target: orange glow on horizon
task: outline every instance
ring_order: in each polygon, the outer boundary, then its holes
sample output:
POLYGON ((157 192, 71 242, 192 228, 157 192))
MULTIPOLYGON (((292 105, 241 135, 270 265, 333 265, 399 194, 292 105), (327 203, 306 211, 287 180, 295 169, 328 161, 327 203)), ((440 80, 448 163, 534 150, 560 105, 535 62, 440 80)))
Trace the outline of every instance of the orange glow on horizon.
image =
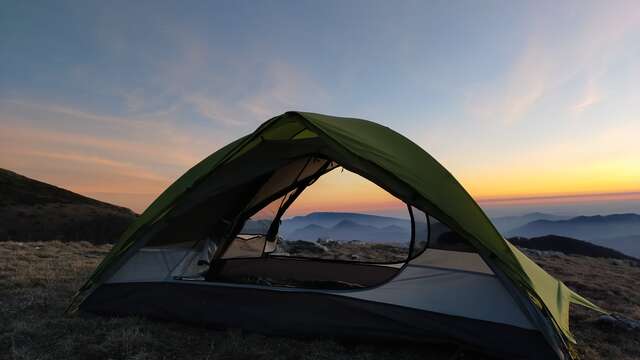
POLYGON ((586 202, 609 201, 640 200, 640 192, 622 192, 620 193, 604 193, 582 194, 564 194, 531 196, 511 197, 479 198, 476 200, 482 204, 518 205, 525 204, 551 204, 574 203, 586 202))
MULTIPOLYGON (((140 213, 179 176, 194 154, 168 151, 160 152, 154 143, 140 146, 120 141, 102 141, 98 139, 72 136, 50 132, 37 132, 3 127, 8 132, 0 132, 0 139, 4 144, 0 157, 2 167, 45 182, 104 201, 127 207, 140 213), (147 165, 151 153, 160 153, 155 164, 147 165)), ((592 201, 613 201, 640 200, 640 168, 633 153, 623 159, 582 164, 571 163, 565 166, 534 161, 483 167, 459 168, 454 173, 473 197, 483 206, 506 205, 578 203, 592 201)), ((404 207, 397 199, 368 180, 346 170, 336 169, 318 180, 304 192, 288 212, 287 217, 317 211, 389 212, 404 207)))
POLYGON ((287 216, 301 215, 317 211, 356 211, 360 212, 392 210, 401 208, 405 205, 392 195, 368 180, 352 172, 338 168, 320 177, 316 182, 306 189, 287 211, 287 216))
POLYGON ((497 202, 515 202, 542 203, 575 201, 579 198, 583 201, 598 200, 625 200, 631 197, 635 200, 640 192, 640 166, 635 158, 628 161, 612 161, 607 163, 603 162, 591 164, 571 165, 564 167, 557 165, 553 168, 547 168, 534 164, 525 164, 507 171, 503 169, 484 169, 480 171, 470 171, 461 177, 461 181, 469 193, 480 202, 486 203, 497 202))

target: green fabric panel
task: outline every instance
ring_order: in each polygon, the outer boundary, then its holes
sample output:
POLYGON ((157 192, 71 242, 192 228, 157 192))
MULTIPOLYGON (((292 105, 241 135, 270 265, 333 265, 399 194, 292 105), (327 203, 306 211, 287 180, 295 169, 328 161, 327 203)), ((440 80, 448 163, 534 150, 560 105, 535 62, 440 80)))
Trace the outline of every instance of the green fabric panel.
POLYGON ((292 139, 293 140, 298 140, 312 138, 317 137, 318 135, 312 131, 308 129, 306 129, 301 132, 295 135, 292 139))
POLYGON ((241 156, 256 146, 262 141, 263 141, 261 137, 255 137, 249 141, 241 148, 232 155, 228 160, 228 161, 232 161, 241 156))
POLYGON ((570 289, 569 288, 570 295, 570 299, 571 303, 589 308, 595 311, 599 312, 603 314, 610 314, 610 313, 602 308, 583 297, 577 293, 570 289))
POLYGON ((289 140, 297 134, 305 129, 304 125, 295 119, 287 116, 282 116, 282 118, 276 123, 261 133, 261 137, 267 140, 289 140))
POLYGON ((297 134, 303 132, 305 129, 303 125, 295 119, 283 115, 269 121, 269 126, 261 126, 262 131, 258 131, 254 132, 255 137, 235 153, 228 161, 231 161, 243 155, 259 144, 261 142, 265 140, 288 140, 297 134))
POLYGON ((531 289, 542 301, 553 317, 556 324, 561 330, 567 338, 575 342, 569 328, 569 289, 560 281, 556 279, 545 271, 514 246, 505 241, 512 249, 512 251, 528 276, 530 280, 531 289))
POLYGON ((206 158, 189 170, 162 193, 129 227, 122 235, 119 242, 113 247, 109 253, 98 266, 87 282, 81 289, 82 290, 91 286, 99 277, 104 270, 133 244, 132 237, 140 228, 149 223, 155 221, 168 211, 175 200, 195 182, 202 177, 207 175, 216 166, 230 153, 249 137, 245 136, 227 145, 206 158))

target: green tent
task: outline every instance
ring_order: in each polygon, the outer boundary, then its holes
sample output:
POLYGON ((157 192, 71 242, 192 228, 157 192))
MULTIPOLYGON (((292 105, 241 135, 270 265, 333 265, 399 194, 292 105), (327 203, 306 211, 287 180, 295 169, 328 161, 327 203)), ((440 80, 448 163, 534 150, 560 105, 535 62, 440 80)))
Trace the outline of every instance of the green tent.
MULTIPOLYGON (((78 293, 70 308, 109 314, 132 314, 245 328, 266 333, 315 335, 320 334, 368 336, 399 333, 400 337, 463 343, 481 351, 505 357, 548 358, 528 344, 544 343, 548 353, 558 358, 571 358, 571 344, 575 342, 569 328, 569 304, 578 304, 603 311, 547 273, 503 238, 474 200, 447 170, 420 147, 387 127, 365 120, 299 112, 287 112, 264 123, 254 132, 225 146, 189 170, 156 199, 125 233, 78 293), (317 179, 338 166, 364 177, 406 204, 411 218, 412 234, 410 255, 396 267, 385 264, 307 259, 303 261, 269 255, 268 248, 280 239, 278 228, 287 207, 317 179), (262 271, 274 276, 277 268, 309 266, 309 273, 340 274, 362 280, 358 290, 299 286, 269 286, 257 284, 225 284, 211 275, 227 271, 262 271), (428 244, 422 251, 434 259, 415 257, 421 221, 425 213, 428 232, 441 225, 464 240, 477 257, 462 268, 435 266, 427 261, 439 261, 428 244), (226 256, 257 211, 279 200, 275 216, 260 237, 262 249, 257 256, 239 257, 226 256), (327 315, 288 327, 275 326, 253 311, 254 307, 296 315, 297 320, 309 314, 303 306, 279 308, 290 301, 326 307, 339 315, 328 325, 327 315), (473 305, 457 306, 454 295, 467 292, 489 302, 476 310, 473 305), (424 282, 402 287, 396 279, 411 271, 424 282), (199 280, 182 276, 195 266, 203 268, 208 275, 199 280), (342 312, 353 306, 365 310, 369 317, 353 318, 353 311, 342 312), (481 258, 483 270, 463 268, 481 258), (455 280, 432 280, 436 273, 418 273, 422 271, 440 271, 437 275, 455 280), (499 319, 500 313, 514 307, 509 319, 499 319), (256 299, 264 293, 279 300, 256 299), (195 253, 208 255, 193 263, 195 253), (420 325, 411 322, 407 318, 422 319, 420 325), (343 324, 336 325, 337 318, 345 319, 343 324), (393 268, 393 275, 373 275, 389 272, 393 268), (485 282, 482 289, 472 290, 485 282), (309 327, 317 331, 307 334, 309 327)), ((456 258, 458 252, 441 250, 442 257, 456 258)), ((308 271, 300 267, 299 275, 308 271)))

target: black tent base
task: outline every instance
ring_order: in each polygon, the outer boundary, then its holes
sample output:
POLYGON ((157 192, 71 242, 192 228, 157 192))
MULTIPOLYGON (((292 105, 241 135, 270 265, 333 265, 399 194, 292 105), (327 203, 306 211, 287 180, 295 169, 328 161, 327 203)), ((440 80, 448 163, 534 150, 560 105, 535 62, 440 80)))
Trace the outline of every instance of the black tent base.
POLYGON ((552 359, 557 357, 540 332, 502 324, 447 315, 399 306, 316 292, 287 291, 265 288, 226 286, 187 282, 160 282, 156 283, 125 283, 100 285, 81 305, 81 310, 104 315, 126 316, 131 315, 174 321, 179 321, 218 329, 239 328, 246 331, 270 335, 307 338, 327 337, 352 341, 383 341, 394 342, 403 341, 451 344, 495 358, 514 359, 552 359))

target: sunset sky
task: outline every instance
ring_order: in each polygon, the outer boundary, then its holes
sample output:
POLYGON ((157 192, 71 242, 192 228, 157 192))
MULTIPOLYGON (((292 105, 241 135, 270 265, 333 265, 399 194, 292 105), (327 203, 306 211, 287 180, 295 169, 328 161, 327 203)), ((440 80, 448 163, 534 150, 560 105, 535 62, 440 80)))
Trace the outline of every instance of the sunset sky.
MULTIPOLYGON (((382 123, 409 137, 443 163, 484 206, 496 208, 544 203, 551 206, 584 202, 620 203, 622 208, 640 212, 640 3, 636 1, 493 2, 489 1, 290 1, 168 2, 161 1, 49 2, 4 1, 0 17, 0 166, 86 195, 141 211, 165 188, 191 166, 226 143, 254 130, 261 122, 290 109, 364 118, 382 123)), ((385 196, 361 190, 354 206, 385 207, 385 196)))

